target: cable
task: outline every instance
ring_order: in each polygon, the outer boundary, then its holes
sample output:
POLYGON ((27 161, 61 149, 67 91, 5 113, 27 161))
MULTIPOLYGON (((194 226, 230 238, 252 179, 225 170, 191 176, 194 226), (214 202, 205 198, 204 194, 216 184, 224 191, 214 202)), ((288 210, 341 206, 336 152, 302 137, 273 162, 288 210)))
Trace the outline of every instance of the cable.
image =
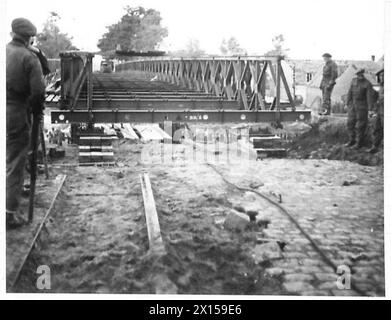
MULTIPOLYGON (((225 182, 232 187, 237 189, 242 192, 246 191, 255 193, 273 205, 280 209, 280 211, 284 213, 289 219, 300 231, 304 236, 311 244, 315 250, 328 265, 333 268, 333 269, 336 274, 338 267, 334 263, 324 252, 316 243, 311 237, 301 226, 295 218, 282 206, 277 202, 273 200, 265 195, 255 190, 248 188, 238 186, 226 179, 215 167, 215 166, 207 162, 206 165, 213 169, 222 179, 225 182)), ((351 282, 351 288, 355 291, 361 295, 365 296, 367 294, 352 283, 351 282)))

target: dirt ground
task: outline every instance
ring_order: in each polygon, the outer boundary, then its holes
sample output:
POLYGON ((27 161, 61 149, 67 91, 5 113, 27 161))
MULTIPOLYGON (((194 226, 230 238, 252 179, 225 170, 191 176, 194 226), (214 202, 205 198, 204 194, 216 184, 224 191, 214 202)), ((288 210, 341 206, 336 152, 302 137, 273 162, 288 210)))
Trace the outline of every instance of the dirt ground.
MULTIPOLYGON (((384 295, 383 202, 383 169, 378 160, 370 162, 370 167, 347 161, 327 160, 328 156, 322 156, 316 143, 309 145, 306 134, 295 138, 289 152, 291 159, 266 159, 257 162, 253 152, 244 153, 245 146, 221 144, 193 145, 188 141, 175 145, 118 141, 114 146, 117 166, 112 168, 94 167, 52 167, 52 173, 67 175, 67 179, 46 235, 29 261, 15 290, 19 292, 41 292, 35 287, 37 265, 47 264, 51 270, 51 292, 134 293, 176 292, 182 294, 238 294, 261 295, 267 294, 342 295, 358 295, 352 290, 338 291, 335 284, 335 275, 289 220, 280 211, 251 192, 241 192, 226 183, 207 163, 212 164, 231 181, 241 186, 259 191, 276 200, 280 199, 287 210, 292 213, 335 263, 346 264, 353 269, 354 279, 365 295, 384 295), (148 253, 148 241, 139 178, 141 172, 148 172, 150 176, 160 223, 167 254, 161 257, 148 253), (232 211, 257 212, 257 221, 267 222, 252 224, 240 232, 228 230, 223 223, 232 211), (279 254, 259 262, 255 250, 260 238, 277 239, 287 244, 279 254)), ((317 137, 315 142, 331 133, 328 129, 317 137)), ((337 160, 353 160, 346 149, 346 157, 337 160)), ((325 142, 331 147, 337 145, 327 138, 325 142)), ((75 146, 70 146, 67 154, 75 153, 75 146)), ((342 144, 343 134, 336 144, 342 144)))
POLYGON ((370 154, 366 152, 371 146, 371 133, 372 128, 369 124, 363 148, 359 150, 354 150, 343 146, 349 140, 346 128, 346 117, 327 117, 321 121, 313 124, 311 129, 298 137, 289 146, 289 154, 291 158, 313 159, 345 160, 365 165, 374 166, 379 165, 383 165, 383 152, 382 148, 377 154, 370 154))
MULTIPOLYGON (((33 214, 33 219, 31 223, 20 228, 12 230, 8 230, 6 236, 6 264, 7 286, 7 290, 15 282, 19 268, 21 266, 38 228, 51 205, 56 193, 61 186, 63 178, 61 175, 55 175, 45 179, 44 174, 39 174, 36 186, 36 194, 37 200, 35 203, 33 214)), ((23 197, 20 206, 21 211, 25 213, 27 218, 27 213, 29 209, 29 197, 23 197)))
MULTIPOLYGON (((62 169, 67 179, 58 208, 52 215, 53 223, 48 227, 49 233, 41 247, 35 251, 15 291, 36 292, 34 271, 39 264, 50 265, 52 278, 52 292, 144 293, 156 293, 156 285, 168 280, 173 283, 178 293, 189 294, 286 294, 279 279, 265 275, 264 268, 256 264, 249 253, 255 242, 257 233, 262 233, 262 228, 255 228, 244 234, 224 230, 221 223, 233 205, 229 200, 231 195, 222 181, 213 183, 217 175, 204 165, 193 165, 187 176, 183 166, 177 167, 177 163, 149 166, 140 162, 140 149, 145 145, 135 144, 125 144, 116 152, 120 160, 125 153, 127 161, 120 163, 120 168, 107 168, 81 167, 62 169), (152 183, 164 241, 167 253, 163 256, 150 255, 148 251, 148 242, 138 173, 149 172, 152 183), (195 184, 189 183, 201 174, 206 179, 194 190, 195 184)), ((177 145, 179 156, 183 146, 177 145)))

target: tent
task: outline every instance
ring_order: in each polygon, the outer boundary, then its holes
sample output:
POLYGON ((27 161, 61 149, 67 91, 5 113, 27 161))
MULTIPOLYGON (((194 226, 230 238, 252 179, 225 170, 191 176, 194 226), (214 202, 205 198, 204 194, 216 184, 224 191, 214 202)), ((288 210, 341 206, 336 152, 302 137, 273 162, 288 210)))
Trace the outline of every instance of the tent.
POLYGON ((377 87, 376 77, 376 73, 380 67, 376 62, 372 62, 360 63, 356 63, 349 65, 348 69, 338 78, 331 97, 332 103, 345 103, 347 94, 351 84, 352 79, 356 77, 356 72, 363 67, 366 71, 364 75, 372 84, 373 86, 377 87))
MULTIPOLYGON (((380 65, 373 61, 353 61, 346 67, 339 65, 340 76, 336 79, 336 84, 333 90, 331 100, 333 104, 340 103, 344 103, 346 95, 357 70, 362 68, 366 69, 365 76, 372 84, 375 88, 377 86, 375 73, 380 69, 380 65)), ((319 88, 322 78, 322 67, 316 73, 307 87, 305 104, 315 112, 321 111, 322 97, 322 93, 319 88)))

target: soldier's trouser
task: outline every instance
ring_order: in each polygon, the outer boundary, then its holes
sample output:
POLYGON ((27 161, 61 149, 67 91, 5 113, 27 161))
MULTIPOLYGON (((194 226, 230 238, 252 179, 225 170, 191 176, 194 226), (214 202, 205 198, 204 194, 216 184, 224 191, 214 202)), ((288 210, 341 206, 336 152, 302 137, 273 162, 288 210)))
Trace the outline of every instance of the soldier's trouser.
POLYGON ((373 146, 378 147, 380 146, 381 142, 383 139, 384 118, 384 115, 378 114, 376 114, 373 123, 372 140, 373 146))
POLYGON ((368 107, 361 105, 354 104, 348 107, 348 116, 347 125, 350 141, 355 142, 359 145, 362 145, 364 140, 367 126, 368 118, 368 107))
POLYGON ((16 212, 19 206, 23 184, 24 168, 30 140, 29 126, 27 122, 27 115, 26 106, 19 102, 11 102, 7 101, 7 105, 6 154, 6 208, 7 212, 16 212))
POLYGON ((322 90, 322 106, 323 110, 327 111, 329 114, 331 111, 331 96, 333 88, 334 87, 328 88, 330 87, 324 87, 322 90))

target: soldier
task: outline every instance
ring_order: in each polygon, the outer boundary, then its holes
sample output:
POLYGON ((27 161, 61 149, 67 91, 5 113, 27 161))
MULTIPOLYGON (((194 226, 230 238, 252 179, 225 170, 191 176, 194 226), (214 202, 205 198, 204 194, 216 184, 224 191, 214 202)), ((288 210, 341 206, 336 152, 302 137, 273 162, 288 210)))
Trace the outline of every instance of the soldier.
POLYGON ((377 79, 380 86, 376 103, 374 105, 373 129, 372 134, 372 147, 367 152, 374 153, 378 152, 381 143, 383 139, 384 117, 384 69, 382 69, 376 73, 377 79))
POLYGON ((347 99, 348 117, 347 124, 350 141, 344 146, 350 147, 351 145, 355 149, 359 149, 362 147, 368 122, 368 109, 372 109, 373 91, 372 84, 364 77, 365 69, 359 69, 356 73, 357 77, 352 80, 351 86, 348 92, 347 99))
POLYGON ((320 115, 330 115, 331 111, 331 95, 338 76, 338 68, 335 62, 331 58, 331 54, 325 53, 323 57, 325 64, 323 68, 323 75, 322 80, 320 86, 321 91, 322 89, 322 105, 323 111, 320 115))
POLYGON ((18 18, 12 21, 12 41, 6 46, 6 107, 7 125, 6 132, 7 136, 6 165, 7 178, 6 185, 6 222, 7 228, 14 228, 23 225, 25 221, 19 207, 23 182, 24 167, 29 146, 30 138, 29 122, 30 110, 35 113, 42 114, 42 109, 45 91, 45 86, 41 66, 39 61, 36 55, 28 49, 32 39, 36 34, 36 28, 29 20, 22 18, 18 18))

